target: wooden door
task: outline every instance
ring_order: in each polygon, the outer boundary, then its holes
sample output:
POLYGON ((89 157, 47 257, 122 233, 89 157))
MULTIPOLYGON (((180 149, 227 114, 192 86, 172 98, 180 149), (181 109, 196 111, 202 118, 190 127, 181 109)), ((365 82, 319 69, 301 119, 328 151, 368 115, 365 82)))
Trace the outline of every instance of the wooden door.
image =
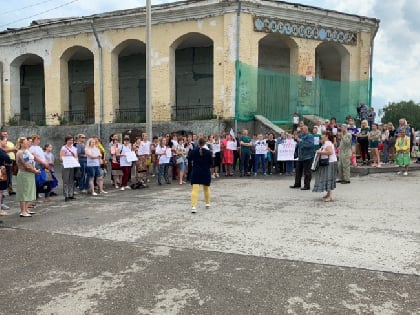
POLYGON ((94 85, 92 84, 88 85, 85 85, 85 109, 86 119, 93 120, 94 120, 95 116, 95 112, 94 93, 94 85))

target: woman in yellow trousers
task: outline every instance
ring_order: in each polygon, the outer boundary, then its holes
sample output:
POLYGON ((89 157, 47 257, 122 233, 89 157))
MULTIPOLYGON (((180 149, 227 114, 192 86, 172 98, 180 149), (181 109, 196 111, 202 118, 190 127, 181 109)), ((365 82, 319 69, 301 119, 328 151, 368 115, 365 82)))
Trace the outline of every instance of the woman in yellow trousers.
POLYGON ((198 147, 194 148, 192 152, 189 153, 190 159, 192 163, 191 183, 192 187, 191 200, 191 212, 196 214, 196 209, 197 205, 199 189, 200 185, 203 186, 206 209, 210 208, 210 192, 211 176, 210 169, 212 166, 212 154, 206 145, 206 141, 204 138, 200 138, 198 142, 198 147))

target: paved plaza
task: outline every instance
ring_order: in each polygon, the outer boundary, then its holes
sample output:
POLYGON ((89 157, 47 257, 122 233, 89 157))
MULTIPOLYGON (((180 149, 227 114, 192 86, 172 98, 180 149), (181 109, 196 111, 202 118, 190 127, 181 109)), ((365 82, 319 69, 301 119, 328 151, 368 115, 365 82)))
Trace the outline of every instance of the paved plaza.
POLYGON ((109 194, 96 196, 77 195, 77 200, 65 203, 61 196, 36 207, 37 214, 31 218, 19 218, 16 202, 6 201, 15 208, 0 226, 0 314, 295 314, 420 314, 420 171, 412 171, 407 177, 397 176, 394 172, 352 177, 350 185, 338 185, 332 202, 323 202, 319 193, 289 189, 294 177, 278 176, 247 178, 220 178, 212 181, 212 203, 210 209, 205 209, 201 191, 197 214, 190 214, 190 185, 180 185, 174 182, 170 185, 158 186, 153 181, 147 189, 124 191, 112 189, 107 178, 109 194))

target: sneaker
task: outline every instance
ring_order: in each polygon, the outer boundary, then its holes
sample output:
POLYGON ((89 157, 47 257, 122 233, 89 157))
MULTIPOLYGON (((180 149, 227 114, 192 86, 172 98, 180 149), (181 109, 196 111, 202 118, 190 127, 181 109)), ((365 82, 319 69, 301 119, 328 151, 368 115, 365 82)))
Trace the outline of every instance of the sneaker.
POLYGON ((107 194, 109 193, 103 190, 99 192, 102 194, 107 194))
POLYGON ((403 172, 399 171, 398 170, 397 175, 401 175, 402 173, 403 172))
POLYGON ((214 174, 213 173, 211 177, 214 179, 216 178, 216 175, 214 174))
POLYGON ((257 173, 254 173, 254 177, 257 176, 257 173))
POLYGON ((121 187, 120 190, 120 191, 124 191, 125 189, 125 187, 121 187))
POLYGON ((95 192, 92 192, 91 195, 93 196, 97 196, 99 194, 95 192))
POLYGON ((263 176, 267 176, 267 173, 264 173, 263 176))
POLYGON ((4 204, 1 204, 1 210, 6 210, 10 209, 10 207, 4 204))
POLYGON ((205 208, 206 206, 206 209, 208 209, 212 206, 210 204, 206 204, 205 208))
POLYGON ((129 189, 128 190, 132 188, 129 186, 125 186, 125 189, 129 189))
POLYGON ((408 174, 408 172, 406 171, 402 174, 405 176, 409 175, 408 174))
POLYGON ((192 214, 193 213, 196 213, 196 208, 194 205, 191 209, 192 214))
POLYGON ((74 195, 78 195, 78 192, 74 191, 73 193, 74 195))

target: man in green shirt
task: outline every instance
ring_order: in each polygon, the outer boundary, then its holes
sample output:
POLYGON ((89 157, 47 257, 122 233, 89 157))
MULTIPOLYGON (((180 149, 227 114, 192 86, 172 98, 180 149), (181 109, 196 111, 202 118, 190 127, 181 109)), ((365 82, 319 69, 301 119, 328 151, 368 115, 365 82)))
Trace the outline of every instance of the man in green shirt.
POLYGON ((241 177, 245 175, 250 176, 249 169, 249 164, 252 144, 251 139, 248 135, 248 130, 244 129, 240 138, 240 175, 241 177))

